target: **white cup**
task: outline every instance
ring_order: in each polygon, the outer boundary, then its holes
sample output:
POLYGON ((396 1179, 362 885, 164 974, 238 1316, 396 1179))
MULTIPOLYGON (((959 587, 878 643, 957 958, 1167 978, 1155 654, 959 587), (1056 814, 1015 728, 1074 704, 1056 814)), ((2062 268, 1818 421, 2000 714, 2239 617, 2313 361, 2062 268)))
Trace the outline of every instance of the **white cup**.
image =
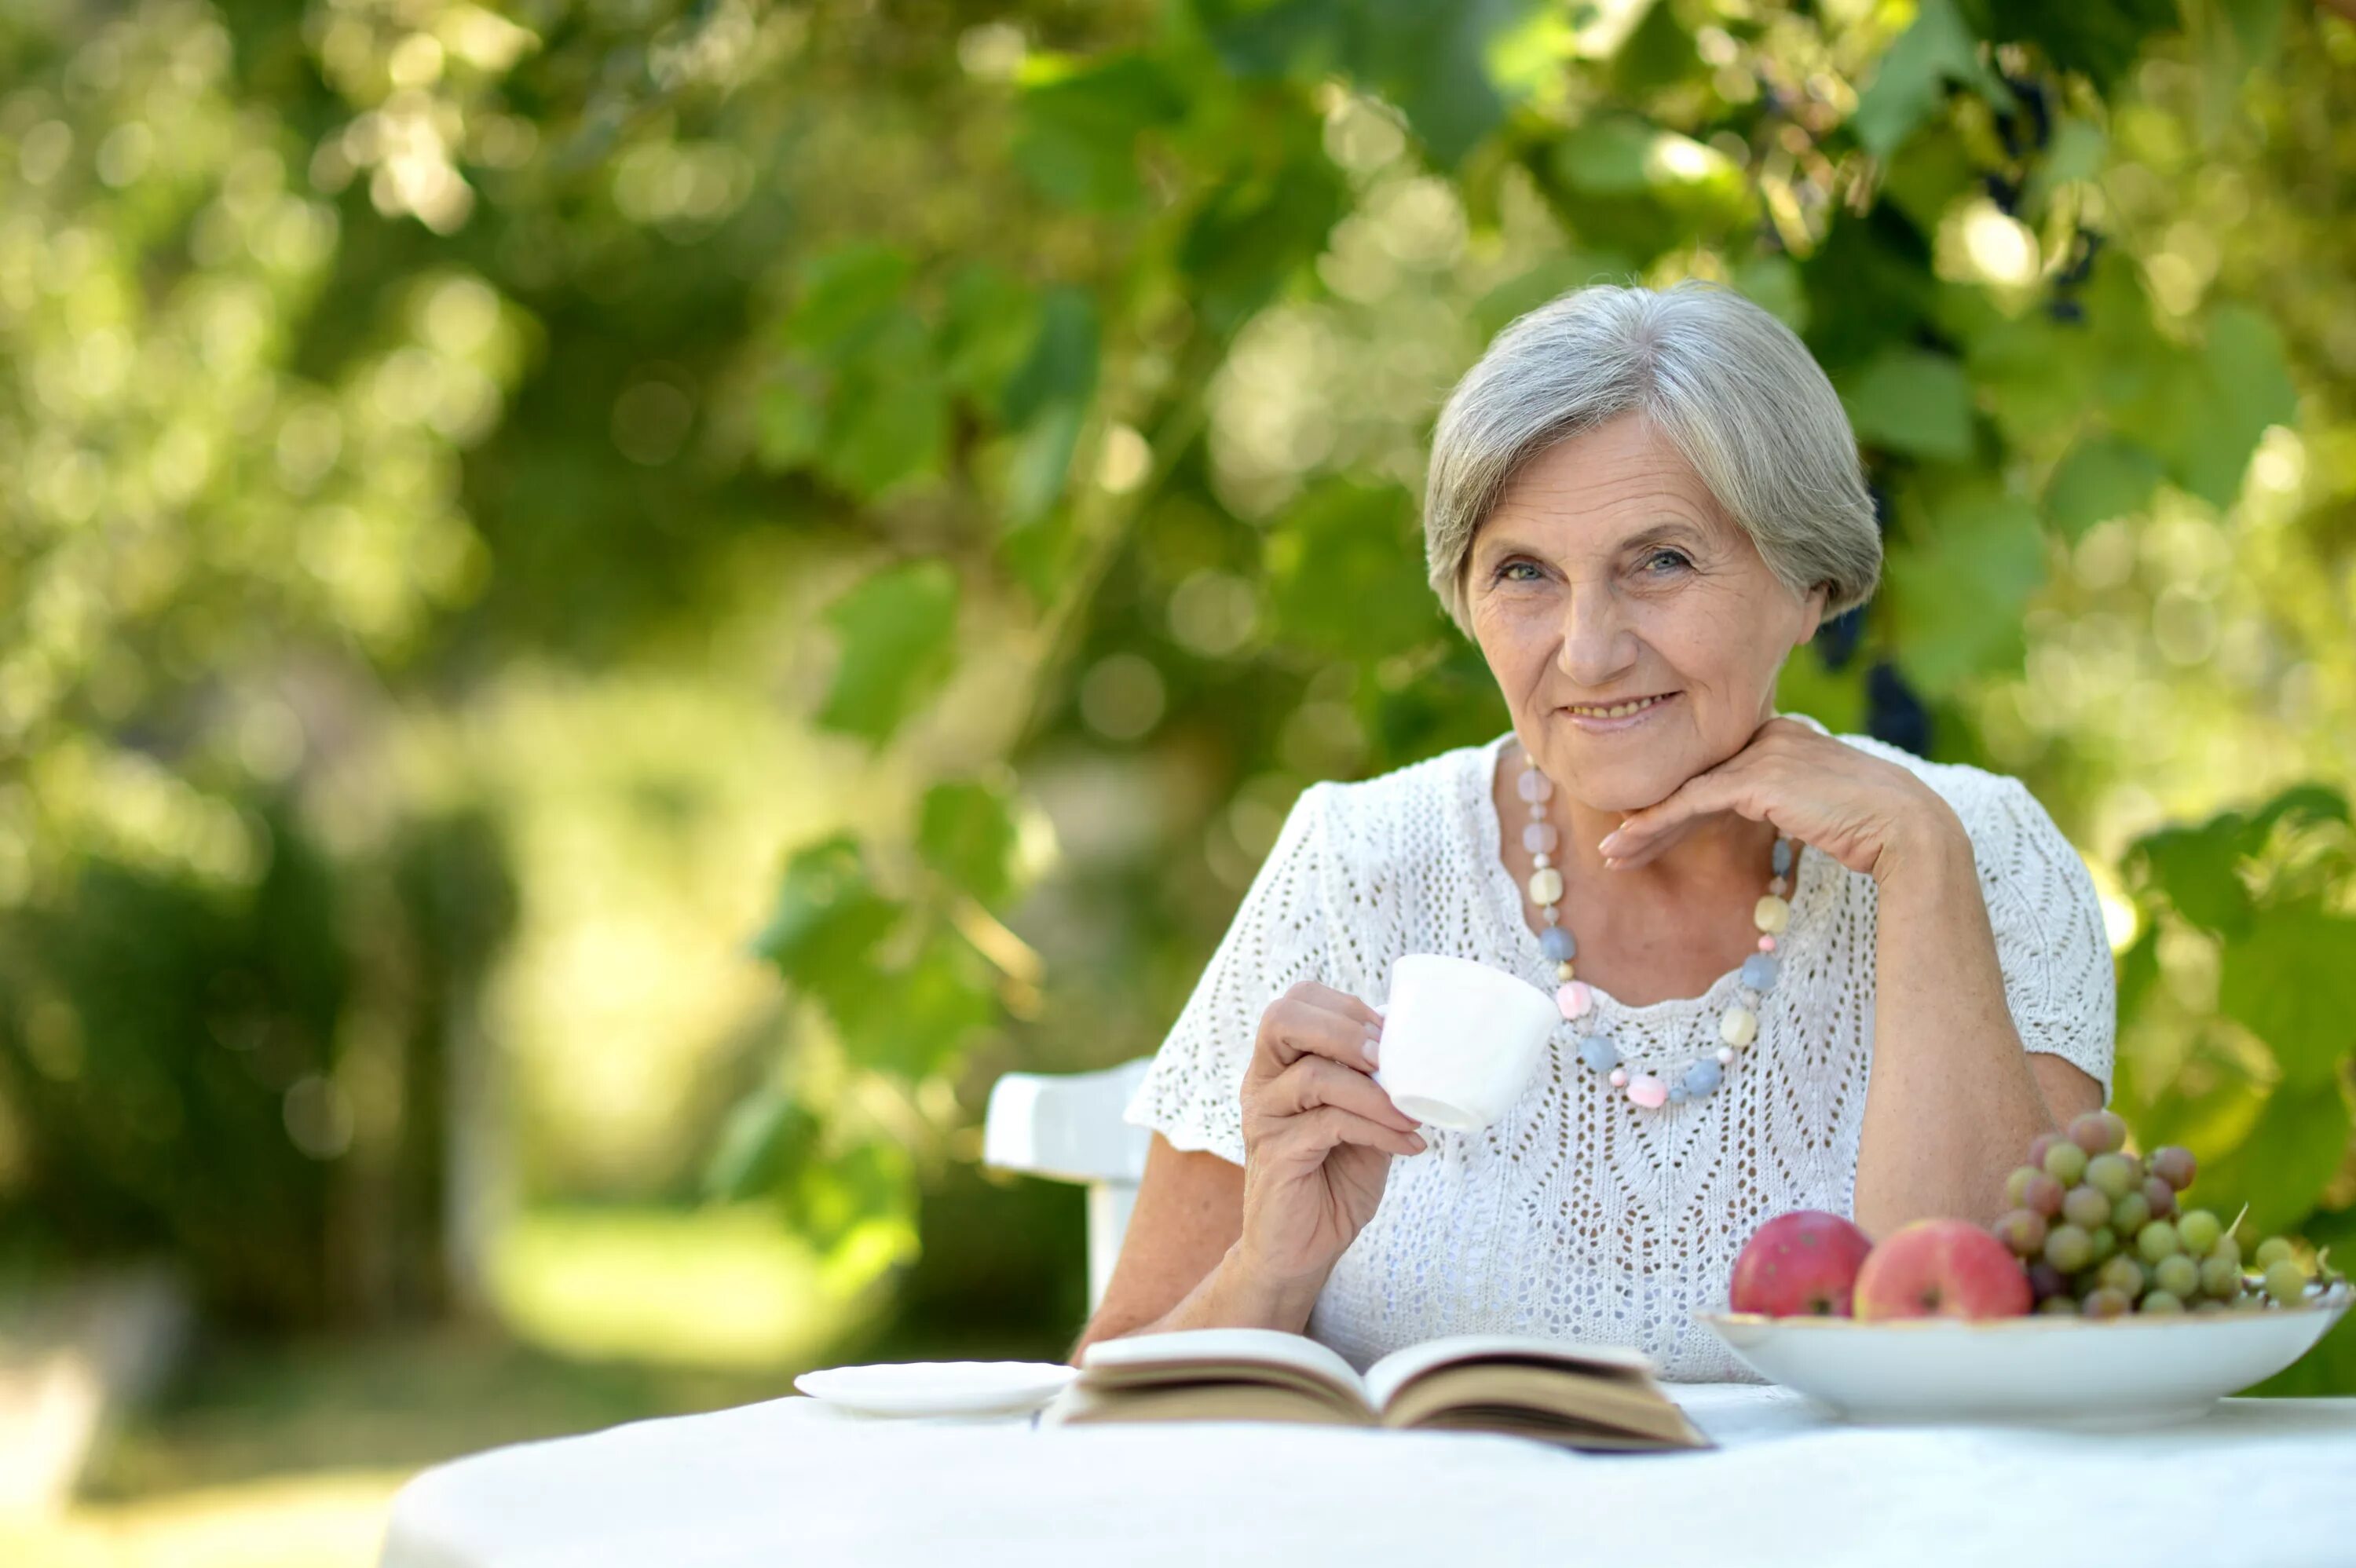
POLYGON ((1464 958, 1420 953, 1400 956, 1393 964, 1388 1000, 1376 1009, 1385 1017, 1375 1078, 1399 1110, 1424 1123, 1458 1132, 1479 1131, 1505 1115, 1529 1083, 1548 1038, 1562 1018, 1553 997, 1514 975, 1464 958))

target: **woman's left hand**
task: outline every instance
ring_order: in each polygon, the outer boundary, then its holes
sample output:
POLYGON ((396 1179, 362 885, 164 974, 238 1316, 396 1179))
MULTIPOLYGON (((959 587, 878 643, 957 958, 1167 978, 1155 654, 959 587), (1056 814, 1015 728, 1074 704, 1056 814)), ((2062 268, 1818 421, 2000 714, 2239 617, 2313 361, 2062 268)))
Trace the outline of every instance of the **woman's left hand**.
POLYGON ((1689 779, 1664 800, 1630 815, 1601 844, 1608 868, 1625 869, 1643 865, 1669 848, 1708 816, 1724 812, 1772 824, 1783 835, 1828 854, 1848 869, 1883 880, 1910 855, 1968 840, 1961 822, 1945 801, 1912 772, 1781 715, 1763 722, 1744 747, 1723 763, 1689 779))

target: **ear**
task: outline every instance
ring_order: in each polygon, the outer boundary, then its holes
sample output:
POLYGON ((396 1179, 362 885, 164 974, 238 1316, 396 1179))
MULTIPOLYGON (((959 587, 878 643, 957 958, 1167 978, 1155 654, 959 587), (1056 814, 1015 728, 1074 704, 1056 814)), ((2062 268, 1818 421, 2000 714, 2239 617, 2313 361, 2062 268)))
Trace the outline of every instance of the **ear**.
POLYGON ((1822 624, 1830 589, 1830 583, 1819 583, 1811 588, 1802 603, 1803 621, 1795 645, 1811 641, 1822 624))

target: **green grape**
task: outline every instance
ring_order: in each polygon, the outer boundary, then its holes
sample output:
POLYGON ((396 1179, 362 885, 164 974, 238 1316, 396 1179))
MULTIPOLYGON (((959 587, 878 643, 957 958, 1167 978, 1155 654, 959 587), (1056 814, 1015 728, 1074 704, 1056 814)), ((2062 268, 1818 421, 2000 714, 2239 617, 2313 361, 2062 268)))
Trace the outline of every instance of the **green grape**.
POLYGON ((2124 1147, 2127 1130, 2125 1122, 2114 1113, 2104 1110, 2082 1115, 2072 1121, 2066 1130, 2066 1136, 2091 1156, 2115 1151, 2124 1147))
POLYGON ((2198 1270, 2201 1286, 2206 1295, 2221 1299, 2229 1299, 2238 1293, 2242 1285, 2242 1277, 2238 1260, 2211 1255, 2202 1261, 2198 1270))
POLYGON ((2093 1259, 2093 1241, 2086 1230, 2065 1222, 2049 1229, 2043 1251, 2044 1260, 2064 1274, 2072 1274, 2086 1266, 2093 1259))
POLYGON ((2278 1263, 2288 1261, 2295 1256, 2290 1242, 2281 1237, 2270 1237, 2261 1242, 2254 1255, 2254 1260, 2260 1270, 2268 1270, 2278 1263))
POLYGON ((2072 1142, 2063 1140, 2053 1143, 2046 1152, 2042 1163, 2047 1172, 2067 1186, 2074 1186, 2083 1175, 2088 1160, 2086 1153, 2072 1142))
POLYGON ((2121 1234, 2135 1234, 2153 1218, 2147 1200, 2140 1190, 2131 1190, 2113 1203, 2110 1221, 2121 1234))
POLYGON ((2048 1231, 2047 1222, 2042 1216, 2025 1209, 2018 1209, 2002 1215, 1991 1228, 1992 1232, 2016 1254, 2024 1258, 2038 1257, 2041 1253, 2048 1231))
POLYGON ((2190 1309, 2195 1315, 2212 1315, 2228 1313, 2231 1309, 2225 1301, 2206 1297, 2195 1301, 2190 1309))
POLYGON ((2098 1263, 2106 1259, 2118 1250, 2118 1238, 2113 1228, 2107 1224, 2097 1227, 2089 1233, 2092 1245, 2094 1261, 2098 1263))
POLYGON ((2205 1210, 2193 1210, 2184 1213, 2175 1221, 2180 1242, 2187 1252, 2196 1255, 2205 1255, 2211 1252, 2223 1233, 2222 1225, 2214 1214, 2205 1210))
POLYGON ((2077 1317, 2081 1310, 2079 1302, 2072 1296, 2065 1293, 2046 1297, 2037 1305, 2036 1311, 2044 1315, 2077 1317))
POLYGON ((2062 1212, 2067 1221, 2090 1230, 2106 1223, 2111 1220, 2112 1209, 2108 1197, 2090 1185, 2071 1188, 2064 1197, 2062 1212))
POLYGON ((2027 1182, 2042 1173, 2036 1167, 2023 1166, 2013 1170, 2008 1177, 2005 1189, 2008 1204, 2015 1209, 2027 1207, 2027 1182))
POLYGON ((2152 1281, 2158 1287, 2182 1300, 2190 1300, 2200 1293, 2202 1285, 2201 1265, 2190 1257, 2179 1253, 2162 1258, 2152 1269, 2152 1281))
POLYGON ((2182 1313, 2185 1309, 2183 1300, 2165 1289, 2153 1289, 2143 1296, 2139 1309, 2146 1314, 2167 1313, 2182 1313))
POLYGON ((2296 1305, 2304 1300, 2308 1276, 2294 1259, 2286 1257, 2274 1263, 2265 1270, 2265 1291, 2276 1302, 2286 1306, 2296 1305))
POLYGON ((2232 1263, 2238 1272, 2242 1264, 2243 1255, 2238 1239, 2229 1231, 2222 1233, 2209 1250, 2210 1256, 2227 1260, 2232 1263))
POLYGON ((2117 1253, 2102 1264, 2098 1275, 2099 1287, 2115 1291, 2131 1299, 2140 1295, 2147 1284, 2145 1268, 2136 1261, 2125 1253, 2117 1253))
POLYGON ((2147 1261, 2156 1264, 2163 1258, 2180 1253, 2180 1241, 2175 1226, 2167 1220, 2155 1220, 2145 1225, 2136 1236, 2136 1248, 2147 1261))
POLYGON ((2129 1191, 2139 1188, 2145 1177, 2135 1161, 2123 1154, 2107 1152, 2093 1156, 2087 1162, 2083 1179, 2113 1200, 2124 1196, 2129 1191))
POLYGON ((2123 1316, 2132 1310, 2134 1303, 2131 1298, 2121 1292, 2103 1286, 2088 1294, 2081 1304, 2083 1316, 2095 1318, 2111 1318, 2123 1316))

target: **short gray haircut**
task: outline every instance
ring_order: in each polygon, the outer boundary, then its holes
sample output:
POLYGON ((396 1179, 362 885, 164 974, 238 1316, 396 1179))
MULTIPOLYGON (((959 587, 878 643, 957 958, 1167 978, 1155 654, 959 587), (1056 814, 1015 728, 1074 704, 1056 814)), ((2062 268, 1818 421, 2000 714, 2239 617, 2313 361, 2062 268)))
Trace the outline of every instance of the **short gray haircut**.
POLYGON ((1665 290, 1599 284, 1571 290, 1513 321, 1456 386, 1437 421, 1427 482, 1425 524, 1429 580, 1458 626, 1471 635, 1463 569, 1476 533, 1520 470, 1543 450, 1632 411, 1644 414, 1691 465, 1724 512, 1749 534, 1771 571, 1797 595, 1827 584, 1826 618, 1869 600, 1879 582, 1883 550, 1853 431, 1837 392, 1798 336, 1763 308, 1726 287, 1689 279, 1665 290))

